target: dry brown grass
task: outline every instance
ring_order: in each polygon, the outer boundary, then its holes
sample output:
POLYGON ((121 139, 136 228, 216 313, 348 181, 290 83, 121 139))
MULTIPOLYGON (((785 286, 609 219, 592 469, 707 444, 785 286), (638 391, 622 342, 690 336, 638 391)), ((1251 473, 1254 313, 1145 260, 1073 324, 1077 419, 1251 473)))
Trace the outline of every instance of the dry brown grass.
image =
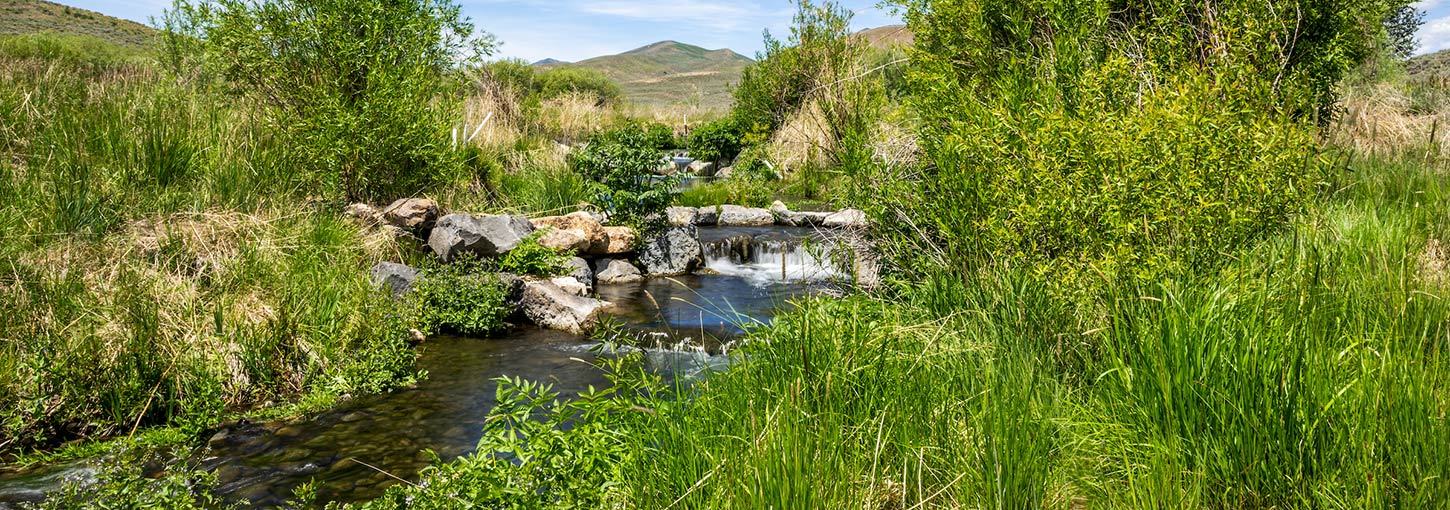
POLYGON ((571 93, 550 99, 543 102, 540 109, 539 122, 548 132, 566 140, 573 141, 582 140, 591 134, 605 129, 617 120, 619 114, 611 108, 599 105, 595 97, 589 94, 571 93))
POLYGON ((1345 111, 1331 131, 1331 141, 1337 145, 1372 155, 1411 154, 1426 156, 1430 159, 1444 162, 1443 156, 1450 153, 1450 137, 1445 132, 1450 125, 1450 106, 1437 104, 1431 111, 1418 111, 1404 84, 1378 83, 1370 86, 1348 87, 1341 100, 1345 111))
POLYGON ((782 175, 789 175, 793 170, 808 166, 824 167, 829 164, 831 156, 839 148, 839 143, 818 102, 811 101, 789 117, 772 136, 768 150, 769 157, 782 175))

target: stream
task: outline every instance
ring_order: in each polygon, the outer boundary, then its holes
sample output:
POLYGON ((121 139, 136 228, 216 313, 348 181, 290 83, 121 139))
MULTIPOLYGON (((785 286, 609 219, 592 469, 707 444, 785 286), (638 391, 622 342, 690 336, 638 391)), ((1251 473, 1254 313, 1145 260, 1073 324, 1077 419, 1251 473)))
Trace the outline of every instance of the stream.
MULTIPOLYGON (((520 327, 497 340, 436 336, 419 346, 418 366, 429 376, 411 389, 353 399, 333 409, 296 420, 267 423, 242 423, 225 426, 193 453, 193 460, 219 478, 218 496, 256 508, 273 508, 286 502, 295 487, 314 480, 320 502, 353 502, 376 498, 401 478, 415 481, 417 472, 431 462, 426 449, 447 461, 473 452, 482 434, 482 422, 494 404, 495 377, 508 376, 550 383, 566 399, 590 387, 608 384, 602 372, 591 363, 597 359, 598 344, 568 333, 520 327)), ((817 292, 819 284, 839 275, 811 243, 814 234, 808 229, 783 227, 731 228, 700 228, 707 266, 698 274, 598 287, 599 298, 615 303, 614 317, 640 338, 650 367, 670 377, 694 377, 728 365, 726 351, 748 328, 768 323, 789 299, 817 292)), ((22 472, 0 472, 0 510, 16 508, 19 503, 38 500, 64 480, 94 477, 93 461, 81 461, 22 472)))

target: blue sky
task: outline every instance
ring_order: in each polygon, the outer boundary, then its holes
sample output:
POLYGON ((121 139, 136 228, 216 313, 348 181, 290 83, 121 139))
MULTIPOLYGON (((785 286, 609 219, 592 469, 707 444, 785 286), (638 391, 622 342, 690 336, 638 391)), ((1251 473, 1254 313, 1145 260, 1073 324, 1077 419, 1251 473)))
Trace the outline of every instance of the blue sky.
MULTIPOLYGON (((530 61, 551 58, 573 61, 595 56, 618 53, 661 40, 675 40, 714 49, 726 47, 751 57, 761 48, 761 30, 768 29, 777 36, 786 32, 793 11, 787 0, 458 0, 480 28, 498 36, 504 43, 499 56, 523 58, 530 61)), ((1450 48, 1450 0, 1421 0, 1415 5, 1429 13, 1420 34, 1420 54, 1450 48)), ((144 23, 170 5, 170 0, 59 0, 64 3, 144 23)), ((856 28, 870 28, 899 22, 895 16, 876 7, 876 0, 845 0, 841 3, 856 12, 856 28)))
MULTIPOLYGON (((787 32, 794 9, 787 0, 457 0, 480 29, 493 33, 504 43, 498 56, 522 58, 531 61, 550 58, 572 61, 622 52, 662 40, 674 40, 713 49, 729 48, 752 58, 762 45, 762 31, 768 29, 779 37, 787 32)), ((171 4, 170 0, 56 0, 63 3, 145 23, 153 16, 158 16, 171 4)), ((898 23, 900 19, 874 6, 877 0, 844 0, 841 4, 857 12, 854 23, 858 29, 898 23)))

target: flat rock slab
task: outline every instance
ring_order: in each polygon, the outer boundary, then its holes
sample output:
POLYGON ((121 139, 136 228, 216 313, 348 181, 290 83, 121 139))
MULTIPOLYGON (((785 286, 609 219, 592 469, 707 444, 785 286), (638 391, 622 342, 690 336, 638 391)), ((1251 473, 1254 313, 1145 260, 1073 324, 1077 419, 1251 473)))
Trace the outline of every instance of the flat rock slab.
POLYGON ((719 207, 718 225, 723 226, 769 226, 775 224, 775 216, 771 211, 761 208, 749 208, 733 205, 724 205, 719 207))
POLYGON ((626 260, 618 259, 601 259, 595 262, 594 270, 596 281, 601 284, 638 282, 644 278, 640 269, 626 260))

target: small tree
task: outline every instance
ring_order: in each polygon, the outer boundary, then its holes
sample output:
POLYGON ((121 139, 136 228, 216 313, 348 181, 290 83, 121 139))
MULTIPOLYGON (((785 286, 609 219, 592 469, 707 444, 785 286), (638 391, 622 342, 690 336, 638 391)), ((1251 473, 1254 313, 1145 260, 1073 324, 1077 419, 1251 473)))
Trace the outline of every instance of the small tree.
POLYGON ((491 35, 475 35, 474 27, 451 0, 178 0, 164 18, 169 63, 180 66, 199 61, 206 75, 221 78, 223 88, 261 104, 266 122, 287 135, 296 159, 305 163, 310 183, 328 196, 352 199, 375 198, 387 199, 416 192, 457 167, 447 134, 456 101, 441 101, 459 82, 448 77, 451 71, 476 62, 495 48, 491 35), (176 55, 191 52, 190 59, 176 55))
POLYGON ((584 150, 570 156, 571 167, 598 184, 596 205, 610 213, 615 220, 645 230, 650 230, 659 226, 657 221, 676 196, 676 178, 656 175, 654 171, 662 165, 662 155, 646 131, 638 125, 629 124, 618 129, 594 136, 584 150))

